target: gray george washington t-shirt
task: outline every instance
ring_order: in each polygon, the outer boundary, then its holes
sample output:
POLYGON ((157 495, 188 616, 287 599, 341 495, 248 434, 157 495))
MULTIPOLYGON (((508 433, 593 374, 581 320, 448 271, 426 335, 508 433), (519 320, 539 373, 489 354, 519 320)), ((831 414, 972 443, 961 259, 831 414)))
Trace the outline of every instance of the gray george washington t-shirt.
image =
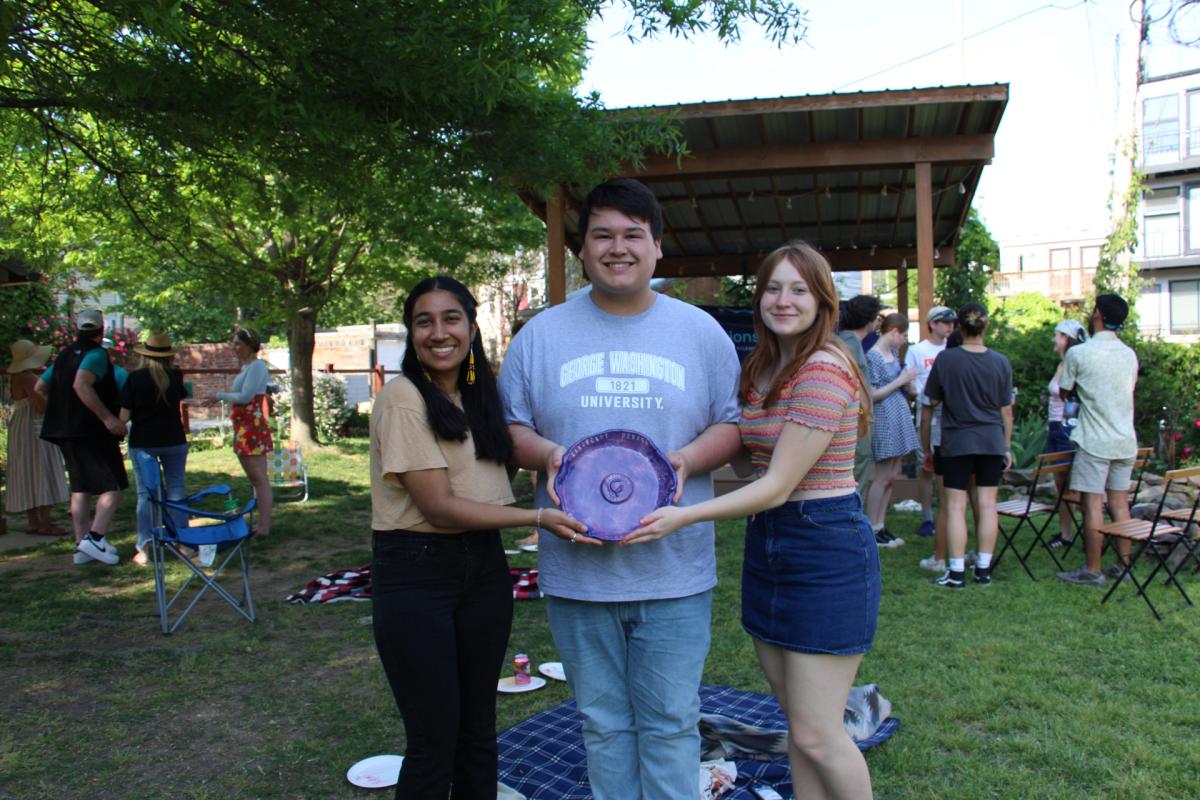
MULTIPOLYGON (((633 317, 610 316, 584 295, 538 314, 514 337, 503 362, 499 382, 508 422, 529 426, 540 435, 567 448, 584 437, 615 428, 634 430, 648 437, 665 455, 686 445, 713 424, 738 422, 737 386, 740 369, 733 341, 707 312, 661 294, 647 311, 633 317)), ((713 522, 705 522, 681 529, 658 541, 633 545, 576 546, 545 532, 539 539, 539 586, 550 596, 589 601, 630 601, 686 597, 712 588, 716 583, 713 522)), ((690 505, 712 497, 712 474, 689 475, 679 504, 690 505)), ((544 473, 539 471, 536 502, 539 507, 551 507, 544 473)))
POLYGON ((1006 451, 1001 410, 1012 403, 1012 369, 1007 357, 991 349, 978 353, 960 347, 945 350, 936 357, 924 389, 925 396, 942 404, 940 453, 944 457, 968 455, 1004 455, 1006 451))

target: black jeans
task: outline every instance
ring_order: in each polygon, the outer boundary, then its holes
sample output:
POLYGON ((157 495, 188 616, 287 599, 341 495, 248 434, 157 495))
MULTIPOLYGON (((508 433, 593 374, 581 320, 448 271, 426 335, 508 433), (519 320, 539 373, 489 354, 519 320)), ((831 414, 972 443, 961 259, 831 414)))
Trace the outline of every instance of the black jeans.
POLYGON ((399 800, 446 800, 453 785, 453 800, 495 800, 498 766, 496 735, 496 686, 505 656, 513 615, 512 583, 498 530, 446 535, 398 531, 374 532, 372 569, 373 625, 377 648, 405 726, 407 749, 395 796, 399 800))

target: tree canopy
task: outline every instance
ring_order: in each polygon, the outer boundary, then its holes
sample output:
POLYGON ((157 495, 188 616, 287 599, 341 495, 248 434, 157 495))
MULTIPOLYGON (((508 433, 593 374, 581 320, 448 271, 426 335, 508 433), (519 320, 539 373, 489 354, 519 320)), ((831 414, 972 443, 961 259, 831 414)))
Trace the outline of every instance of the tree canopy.
MULTIPOLYGON (((428 270, 451 271, 468 280, 499 262, 487 255, 536 243, 540 226, 515 197, 515 184, 546 193, 557 184, 593 181, 650 152, 679 153, 679 140, 670 121, 638 113, 606 114, 598 97, 574 94, 586 61, 588 21, 613 7, 598 0, 191 0, 126 0, 97 4, 76 0, 15 0, 0 7, 0 145, 5 153, 0 185, 6 201, 0 222, 0 250, 19 252, 42 269, 79 269, 127 295, 147 320, 168 322, 181 304, 194 306, 185 316, 207 330, 230 310, 254 311, 262 323, 287 323, 292 353, 295 431, 306 439, 311 425, 311 350, 317 315, 331 303, 352 302, 352 292, 391 286, 401 291, 428 270)), ((710 31, 736 41, 742 23, 756 22, 779 44, 797 42, 804 34, 804 13, 785 0, 627 0, 619 5, 632 37, 710 31)))
POLYGON ((999 268, 999 247, 975 209, 971 208, 959 237, 955 265, 936 271, 935 295, 939 303, 956 310, 970 301, 986 305, 988 293, 994 274, 999 268))

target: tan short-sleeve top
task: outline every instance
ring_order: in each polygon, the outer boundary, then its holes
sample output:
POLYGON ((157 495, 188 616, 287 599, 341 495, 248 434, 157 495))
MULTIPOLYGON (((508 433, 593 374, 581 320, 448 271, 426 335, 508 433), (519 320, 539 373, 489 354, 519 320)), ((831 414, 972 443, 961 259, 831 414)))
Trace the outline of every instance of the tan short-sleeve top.
POLYGON ((372 529, 377 530, 403 529, 427 532, 453 533, 459 530, 438 528, 425 520, 398 476, 406 472, 442 468, 447 469, 452 493, 457 497, 499 505, 512 504, 514 500, 506 467, 492 460, 478 460, 470 433, 463 442, 438 439, 428 423, 425 403, 415 386, 403 375, 386 384, 375 398, 370 419, 370 464, 372 507, 372 529))

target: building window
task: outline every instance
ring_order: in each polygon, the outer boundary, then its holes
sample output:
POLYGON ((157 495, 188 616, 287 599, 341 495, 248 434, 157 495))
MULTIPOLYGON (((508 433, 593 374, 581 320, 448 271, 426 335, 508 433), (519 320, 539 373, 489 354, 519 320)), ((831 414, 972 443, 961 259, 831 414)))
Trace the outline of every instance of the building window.
POLYGON ((1071 267, 1071 250, 1068 248, 1056 248, 1050 250, 1050 270, 1069 270, 1071 267))
POLYGON ((1154 258, 1178 256, 1181 251, 1180 187, 1176 186, 1156 187, 1144 195, 1143 253, 1146 258, 1154 258))
POLYGON ((1185 203, 1187 227, 1187 252, 1200 252, 1200 184, 1186 187, 1185 203))
POLYGON ((1143 127, 1144 161, 1149 164, 1169 162, 1179 160, 1179 111, 1178 94, 1161 97, 1149 98, 1143 101, 1143 127))
POLYGON ((1200 332, 1200 280, 1176 280, 1169 283, 1170 308, 1170 328, 1172 334, 1188 334, 1200 332))
POLYGON ((1188 113, 1187 126, 1187 156, 1192 157, 1200 157, 1200 90, 1188 91, 1187 98, 1187 109, 1188 113))
POLYGON ((1095 245, 1081 247, 1080 251, 1081 259, 1081 264, 1084 269, 1095 269, 1099 264, 1101 256, 1101 246, 1095 245))

